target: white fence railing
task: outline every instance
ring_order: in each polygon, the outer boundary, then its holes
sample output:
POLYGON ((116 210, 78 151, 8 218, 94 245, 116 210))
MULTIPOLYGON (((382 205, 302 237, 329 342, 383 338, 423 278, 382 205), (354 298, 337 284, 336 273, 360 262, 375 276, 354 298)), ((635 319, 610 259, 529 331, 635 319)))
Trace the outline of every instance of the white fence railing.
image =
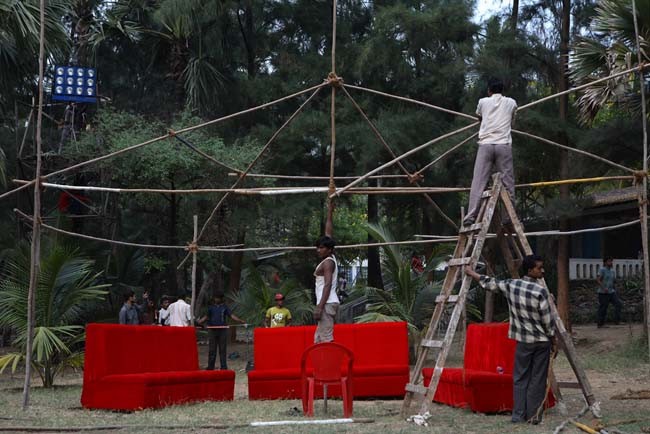
MULTIPOLYGON (((603 265, 602 259, 576 258, 570 258, 569 263, 569 276, 570 280, 575 280, 596 279, 598 275, 598 271, 603 265)), ((643 261, 636 259, 613 259, 613 269, 617 278, 623 278, 632 276, 642 274, 643 270, 643 261)))

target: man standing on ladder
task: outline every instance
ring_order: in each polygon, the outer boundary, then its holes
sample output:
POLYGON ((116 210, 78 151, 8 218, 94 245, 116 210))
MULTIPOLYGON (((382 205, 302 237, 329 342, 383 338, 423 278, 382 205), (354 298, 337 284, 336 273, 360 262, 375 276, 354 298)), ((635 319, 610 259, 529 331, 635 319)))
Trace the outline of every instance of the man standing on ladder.
POLYGON ((510 323, 508 337, 517 341, 513 373, 513 406, 512 423, 527 422, 534 424, 541 422, 542 408, 546 395, 547 377, 551 351, 555 344, 553 323, 550 305, 550 297, 548 289, 536 282, 544 276, 543 259, 535 254, 524 257, 522 265, 525 276, 520 279, 497 280, 484 275, 480 275, 469 266, 465 268, 466 274, 478 282, 486 290, 503 292, 508 302, 510 323))
MULTIPOLYGON (((488 97, 479 100, 476 112, 481 122, 478 138, 478 149, 475 162, 469 202, 468 211, 463 221, 463 226, 470 226, 475 222, 479 209, 482 194, 488 183, 494 165, 497 171, 501 173, 504 186, 510 195, 512 201, 514 202, 514 177, 512 149, 511 127, 514 121, 517 105, 514 99, 503 96, 503 81, 493 78, 488 81, 488 97)), ((507 219, 502 223, 508 223, 507 219)))

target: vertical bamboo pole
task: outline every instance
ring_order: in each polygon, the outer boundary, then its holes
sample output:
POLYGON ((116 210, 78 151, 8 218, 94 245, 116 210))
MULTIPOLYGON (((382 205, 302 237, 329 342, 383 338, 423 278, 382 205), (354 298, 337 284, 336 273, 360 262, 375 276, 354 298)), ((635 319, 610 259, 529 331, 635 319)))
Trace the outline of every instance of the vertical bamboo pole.
MULTIPOLYGON (((335 153, 336 149, 336 125, 335 120, 336 83, 332 83, 331 88, 331 108, 330 112, 331 124, 331 140, 330 159, 329 182, 328 205, 327 215, 325 227, 325 235, 332 236, 333 232, 333 225, 334 201, 332 196, 336 188, 334 180, 335 153)), ((331 62, 331 69, 330 78, 337 79, 335 70, 336 62, 336 34, 337 0, 333 0, 332 19, 332 39, 331 62)))
POLYGON ((198 224, 198 215, 193 215, 193 222, 194 232, 192 246, 193 246, 192 255, 193 262, 192 264, 191 287, 192 289, 191 302, 192 322, 194 323, 196 316, 195 312, 196 304, 196 282, 197 260, 197 252, 198 248, 197 244, 198 224))
POLYGON ((25 364, 26 362, 22 409, 26 411, 29 405, 32 366, 32 351, 35 322, 35 305, 36 289, 40 266, 40 243, 41 221, 41 201, 42 139, 41 135, 42 129, 43 99, 44 55, 44 16, 45 0, 40 0, 40 27, 39 60, 38 101, 38 108, 36 134, 36 161, 34 195, 33 228, 31 246, 30 271, 30 279, 27 304, 27 322, 26 351, 25 364))
POLYGON ((635 0, 632 0, 632 4, 636 44, 638 64, 641 68, 639 70, 639 76, 641 97, 642 115, 643 139, 643 178, 640 186, 639 199, 640 221, 643 253, 644 281, 645 292, 644 293, 644 321, 646 338, 648 341, 649 352, 650 350, 650 271, 648 243, 648 198, 647 194, 648 156, 648 144, 647 121, 644 70, 641 66, 643 64, 640 44, 640 40, 635 0))

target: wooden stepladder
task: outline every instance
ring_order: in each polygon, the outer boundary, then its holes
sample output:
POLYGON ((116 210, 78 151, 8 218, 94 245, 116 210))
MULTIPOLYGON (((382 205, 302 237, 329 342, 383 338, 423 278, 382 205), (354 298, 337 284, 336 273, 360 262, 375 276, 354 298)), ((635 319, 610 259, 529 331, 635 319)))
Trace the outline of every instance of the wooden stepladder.
MULTIPOLYGON (((493 176, 493 184, 491 189, 484 191, 476 223, 461 229, 453 257, 448 263, 447 273, 430 322, 425 337, 421 340, 419 353, 408 383, 402 408, 402 417, 410 416, 410 407, 414 398, 419 399, 419 409, 418 414, 422 415, 429 410, 434 396, 459 323, 465 309, 467 294, 472 283, 472 278, 464 273, 463 268, 467 265, 475 267, 478 262, 491 226, 495 229, 498 243, 502 251, 508 269, 513 278, 518 278, 518 265, 524 256, 532 254, 532 250, 525 236, 524 230, 510 198, 501 181, 501 175, 498 173, 493 176), (425 365, 428 355, 431 350, 438 350, 435 367, 431 381, 428 387, 423 386, 422 369, 425 365), (435 336, 446 309, 450 304, 454 305, 443 340, 436 340, 435 336), (505 231, 498 208, 499 202, 509 218, 514 231, 505 231), (460 288, 456 294, 452 294, 459 278, 461 282, 460 288)), ((563 349, 577 380, 577 383, 558 383, 553 373, 549 376, 552 388, 557 399, 563 406, 560 387, 580 388, 591 411, 595 417, 600 417, 600 407, 592 392, 590 383, 578 361, 573 341, 560 318, 553 300, 551 300, 551 308, 559 346, 563 349)))

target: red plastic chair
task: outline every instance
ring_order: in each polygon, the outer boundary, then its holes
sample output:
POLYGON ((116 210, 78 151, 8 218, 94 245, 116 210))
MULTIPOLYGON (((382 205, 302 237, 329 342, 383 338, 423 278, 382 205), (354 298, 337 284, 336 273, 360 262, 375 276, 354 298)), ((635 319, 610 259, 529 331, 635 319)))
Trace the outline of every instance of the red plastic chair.
POLYGON ((337 384, 341 386, 344 417, 352 417, 353 405, 352 380, 352 370, 354 359, 352 351, 342 345, 332 342, 316 344, 306 349, 303 353, 301 363, 302 393, 303 413, 308 416, 313 416, 314 410, 314 392, 316 384, 321 384, 323 388, 325 404, 325 411, 327 411, 327 385, 337 384))

